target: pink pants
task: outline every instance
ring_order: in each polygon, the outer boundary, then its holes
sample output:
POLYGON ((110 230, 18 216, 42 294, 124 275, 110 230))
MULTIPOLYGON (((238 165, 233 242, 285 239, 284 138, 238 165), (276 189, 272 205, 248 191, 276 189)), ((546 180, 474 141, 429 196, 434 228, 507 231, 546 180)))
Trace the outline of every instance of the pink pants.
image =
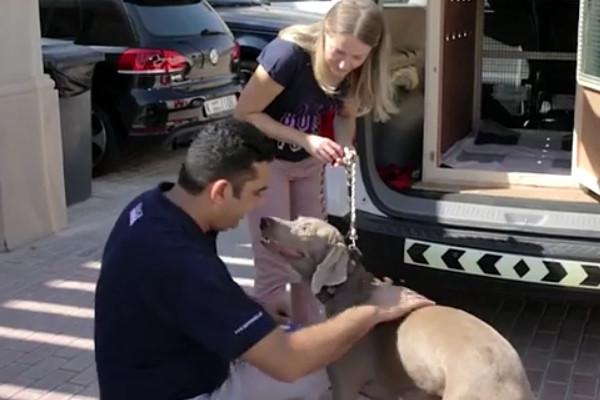
POLYGON ((291 300, 287 299, 286 286, 290 281, 291 269, 279 255, 268 252, 260 242, 259 218, 265 216, 272 216, 288 219, 293 219, 299 216, 311 216, 325 219, 327 215, 325 200, 324 183, 325 165, 313 156, 299 162, 289 162, 275 159, 271 166, 269 185, 262 206, 248 214, 248 220, 254 255, 255 277, 254 297, 259 303, 274 302, 287 304, 286 309, 291 312, 292 321, 307 325, 319 322, 323 320, 321 304, 312 293, 308 284, 304 283, 291 283, 291 300))

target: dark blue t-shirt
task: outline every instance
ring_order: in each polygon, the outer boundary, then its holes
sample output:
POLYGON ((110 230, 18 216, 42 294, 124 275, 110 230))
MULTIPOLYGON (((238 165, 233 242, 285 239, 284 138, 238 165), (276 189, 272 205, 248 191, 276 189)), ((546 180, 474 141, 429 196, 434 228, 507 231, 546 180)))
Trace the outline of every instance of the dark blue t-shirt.
POLYGON ((216 233, 204 233, 187 214, 165 197, 163 192, 173 186, 169 183, 163 183, 156 188, 139 195, 129 204, 118 218, 105 246, 95 300, 95 354, 99 381, 100 397, 104 400, 129 400, 133 399, 156 400, 186 399, 211 392, 220 386, 228 376, 230 363, 276 328, 276 322, 234 282, 223 262, 218 257, 216 247, 216 233))
MULTIPOLYGON (((265 46, 257 60, 268 73, 272 79, 284 87, 283 91, 271 102, 264 112, 282 124, 293 127, 303 132, 315 134, 321 134, 321 126, 322 118, 339 110, 342 104, 340 97, 327 95, 319 86, 314 76, 310 55, 294 43, 277 38, 265 46)), ((308 157, 308 153, 301 147, 278 141, 276 154, 277 158, 289 161, 299 161, 308 157)))

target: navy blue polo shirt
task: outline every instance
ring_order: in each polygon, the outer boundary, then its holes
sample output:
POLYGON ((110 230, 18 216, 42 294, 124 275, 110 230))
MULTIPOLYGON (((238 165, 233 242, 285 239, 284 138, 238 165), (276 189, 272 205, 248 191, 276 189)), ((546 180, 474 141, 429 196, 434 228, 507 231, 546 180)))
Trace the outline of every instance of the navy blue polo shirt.
POLYGON ((165 197, 163 192, 172 187, 172 183, 161 183, 158 187, 143 193, 130 202, 118 218, 105 246, 95 298, 95 324, 94 331, 95 349, 100 395, 103 400, 136 399, 153 400, 186 399, 213 391, 223 383, 228 375, 230 363, 276 328, 276 322, 235 283, 217 253, 215 232, 203 232, 187 214, 165 197))

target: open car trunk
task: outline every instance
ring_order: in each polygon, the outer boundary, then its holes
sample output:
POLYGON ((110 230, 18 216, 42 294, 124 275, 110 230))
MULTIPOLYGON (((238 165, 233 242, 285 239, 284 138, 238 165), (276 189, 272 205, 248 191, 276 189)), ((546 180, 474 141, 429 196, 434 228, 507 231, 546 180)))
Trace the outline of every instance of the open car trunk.
POLYGON ((362 182, 377 211, 394 217, 485 229, 534 233, 586 238, 600 238, 600 189, 597 181, 600 171, 600 92, 577 84, 577 49, 580 8, 577 0, 478 0, 472 1, 430 0, 426 6, 413 6, 383 2, 395 49, 416 48, 426 55, 419 66, 422 82, 418 89, 409 92, 399 89, 400 113, 385 123, 374 123, 369 117, 360 120, 358 136, 362 182))

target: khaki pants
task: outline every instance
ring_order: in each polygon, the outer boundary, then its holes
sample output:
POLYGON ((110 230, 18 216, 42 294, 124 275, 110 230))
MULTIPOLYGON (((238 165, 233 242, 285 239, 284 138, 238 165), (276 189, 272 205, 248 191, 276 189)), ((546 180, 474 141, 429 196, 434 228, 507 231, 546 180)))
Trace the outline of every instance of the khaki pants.
POLYGON ((244 362, 237 362, 232 365, 229 378, 218 390, 209 395, 203 395, 189 400, 300 400, 304 399, 309 400, 319 400, 326 397, 329 386, 329 381, 325 370, 320 370, 291 383, 280 382, 261 372, 261 371, 249 364, 244 362))
POLYGON ((325 165, 313 156, 299 162, 290 162, 279 160, 274 161, 270 169, 270 180, 263 204, 260 208, 253 210, 248 216, 248 222, 254 255, 255 277, 254 298, 261 304, 268 302, 284 303, 294 322, 309 325, 320 322, 324 319, 322 306, 312 293, 308 284, 290 282, 291 270, 280 256, 267 251, 260 242, 260 232, 259 225, 260 217, 271 216, 287 219, 294 219, 299 216, 311 216, 325 219, 327 215, 324 186, 325 165), (286 288, 287 283, 291 284, 291 301, 287 299, 286 288))

